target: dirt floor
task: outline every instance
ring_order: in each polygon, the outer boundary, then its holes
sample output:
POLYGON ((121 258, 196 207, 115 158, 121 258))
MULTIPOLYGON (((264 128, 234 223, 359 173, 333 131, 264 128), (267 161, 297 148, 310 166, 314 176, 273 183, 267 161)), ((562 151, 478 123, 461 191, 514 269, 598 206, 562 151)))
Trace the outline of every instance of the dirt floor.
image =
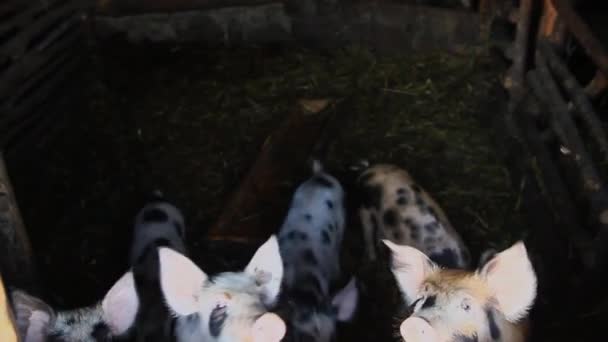
MULTIPOLYGON (((9 158, 10 170, 26 225, 29 229, 47 291, 46 298, 60 309, 86 305, 98 300, 125 269, 132 221, 148 190, 161 187, 184 211, 189 223, 189 245, 194 261, 210 272, 238 268, 245 263, 256 247, 204 242, 205 228, 214 222, 226 200, 251 165, 265 138, 282 121, 297 98, 308 96, 342 98, 341 110, 346 112, 344 126, 336 134, 326 162, 338 175, 344 167, 362 157, 374 162, 392 162, 407 168, 438 200, 477 258, 481 250, 490 247, 502 248, 527 234, 520 218, 520 184, 512 184, 495 143, 490 123, 497 114, 497 101, 503 101, 494 91, 501 68, 486 58, 435 54, 380 57, 359 48, 320 52, 266 48, 212 51, 188 46, 131 46, 115 44, 98 46, 98 53, 86 60, 84 98, 75 100, 74 107, 56 120, 42 136, 30 137, 9 158)), ((393 325, 397 307, 392 278, 364 273, 366 297, 357 329, 350 329, 347 340, 389 340, 396 331, 380 327, 393 325), (393 287, 383 300, 372 294, 379 286, 393 287)), ((356 222, 349 227, 345 250, 347 269, 356 271, 361 246, 356 222)))

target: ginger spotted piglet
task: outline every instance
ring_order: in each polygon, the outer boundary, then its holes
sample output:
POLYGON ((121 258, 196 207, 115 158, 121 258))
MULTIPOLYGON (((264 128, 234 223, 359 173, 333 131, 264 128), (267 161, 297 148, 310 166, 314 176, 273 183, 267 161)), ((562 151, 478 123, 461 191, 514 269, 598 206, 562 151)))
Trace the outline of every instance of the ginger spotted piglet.
POLYGON ((537 291, 537 278, 523 242, 519 242, 499 253, 477 270, 473 271, 443 269, 418 250, 408 246, 400 246, 385 240, 392 254, 391 269, 405 300, 413 313, 400 325, 400 334, 406 342, 522 342, 526 340, 528 332, 528 311, 533 305, 537 291))
POLYGON ((366 161, 362 162, 364 167, 357 179, 357 187, 362 197, 362 204, 359 211, 368 258, 375 261, 379 240, 387 239, 399 245, 409 245, 420 250, 441 266, 452 268, 468 268, 471 262, 469 251, 441 208, 426 191, 416 184, 408 172, 394 165, 386 164, 377 164, 370 167, 366 161))

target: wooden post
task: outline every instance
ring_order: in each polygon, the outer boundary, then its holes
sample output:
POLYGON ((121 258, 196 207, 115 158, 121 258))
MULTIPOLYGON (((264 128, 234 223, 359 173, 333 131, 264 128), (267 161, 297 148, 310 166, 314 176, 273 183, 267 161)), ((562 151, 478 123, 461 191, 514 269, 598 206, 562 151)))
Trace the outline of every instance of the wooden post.
POLYGON ((18 336, 14 315, 12 311, 11 305, 8 297, 9 295, 4 284, 3 280, 0 274, 0 341, 7 342, 19 342, 20 340, 18 336))
POLYGON ((232 241, 258 243, 277 231, 284 217, 295 185, 305 177, 310 172, 306 162, 317 147, 325 125, 329 122, 328 108, 331 101, 323 99, 300 101, 298 105, 284 121, 278 129, 267 138, 257 159, 239 187, 228 202, 216 223, 209 229, 208 238, 212 240, 228 240, 232 241))
POLYGON ((28 290, 36 290, 34 258, 28 236, 25 229, 11 184, 9 178, 2 153, 0 153, 0 268, 2 271, 2 275, 7 284, 28 290))

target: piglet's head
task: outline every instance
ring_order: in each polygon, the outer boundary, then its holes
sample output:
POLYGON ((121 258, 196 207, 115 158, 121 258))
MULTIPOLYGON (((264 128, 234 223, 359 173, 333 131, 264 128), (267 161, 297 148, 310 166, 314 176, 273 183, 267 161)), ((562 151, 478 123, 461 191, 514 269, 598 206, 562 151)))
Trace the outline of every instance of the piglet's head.
POLYGON ((161 286, 165 301, 170 310, 178 317, 197 315, 201 325, 198 330, 206 341, 243 341, 266 342, 280 341, 286 333, 284 321, 269 311, 278 297, 283 274, 283 266, 276 237, 272 237, 260 247, 242 272, 226 272, 210 278, 188 258, 168 248, 159 248, 161 286))
POLYGON ((537 279, 524 244, 520 242, 496 255, 475 272, 441 269, 419 250, 408 246, 400 246, 385 240, 384 242, 392 252, 392 270, 406 302, 412 311, 412 315, 401 324, 400 333, 406 342, 440 342, 474 340, 479 342, 500 340, 505 341, 519 341, 524 333, 521 324, 535 300, 537 288, 537 279))
POLYGON ((139 299, 136 291, 133 277, 131 272, 127 272, 118 280, 106 294, 101 302, 94 306, 67 311, 57 312, 43 301, 20 290, 13 291, 12 295, 18 327, 24 342, 45 342, 49 340, 56 341, 76 341, 87 342, 110 341, 115 337, 126 335, 134 324, 139 307, 139 299))

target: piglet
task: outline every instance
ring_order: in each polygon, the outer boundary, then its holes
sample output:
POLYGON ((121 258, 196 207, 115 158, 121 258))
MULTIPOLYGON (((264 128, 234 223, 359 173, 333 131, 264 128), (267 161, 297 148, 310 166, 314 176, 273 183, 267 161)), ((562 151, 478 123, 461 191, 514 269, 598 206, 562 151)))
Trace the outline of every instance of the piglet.
POLYGON ((23 342, 44 342, 48 341, 63 342, 91 342, 108 341, 128 336, 129 331, 134 324, 139 307, 139 301, 132 272, 128 271, 111 288, 106 294, 101 302, 89 307, 57 312, 43 301, 20 290, 12 290, 12 295, 17 323, 23 342))
POLYGON ((330 341, 334 336, 337 321, 349 321, 355 313, 358 299, 358 290, 356 282, 353 277, 344 288, 332 294, 332 287, 341 278, 340 263, 340 251, 344 233, 345 220, 344 203, 344 192, 339 182, 324 170, 319 161, 313 161, 313 175, 298 187, 293 196, 287 215, 279 233, 279 242, 285 269, 285 277, 283 283, 282 312, 289 324, 289 338, 297 342, 303 339, 322 342, 330 341))
POLYGON ((226 272, 210 277, 185 256, 168 247, 160 247, 158 251, 160 264, 160 279, 163 299, 176 319, 175 334, 178 342, 184 341, 229 342, 279 342, 285 334, 286 330, 284 321, 275 314, 269 312, 274 306, 278 297, 283 274, 283 266, 276 237, 272 235, 255 253, 247 266, 240 272, 226 272))
POLYGON ((386 164, 377 164, 370 167, 368 163, 364 161, 361 173, 357 179, 357 188, 361 198, 361 204, 359 211, 368 258, 374 261, 377 257, 377 247, 380 239, 387 239, 399 245, 409 245, 420 250, 441 266, 452 268, 469 268, 471 261, 469 252, 458 232, 453 228, 444 212, 433 198, 421 187, 415 182, 408 172, 394 165, 386 164))
POLYGON ((442 268, 420 251, 410 246, 399 246, 385 239, 392 255, 391 269, 404 297, 405 304, 412 308, 413 313, 400 325, 400 333, 406 342, 446 342, 450 341, 509 342, 524 342, 528 334, 528 313, 535 301, 537 290, 537 277, 523 242, 518 242, 509 248, 497 254, 475 271, 468 271, 442 268))

